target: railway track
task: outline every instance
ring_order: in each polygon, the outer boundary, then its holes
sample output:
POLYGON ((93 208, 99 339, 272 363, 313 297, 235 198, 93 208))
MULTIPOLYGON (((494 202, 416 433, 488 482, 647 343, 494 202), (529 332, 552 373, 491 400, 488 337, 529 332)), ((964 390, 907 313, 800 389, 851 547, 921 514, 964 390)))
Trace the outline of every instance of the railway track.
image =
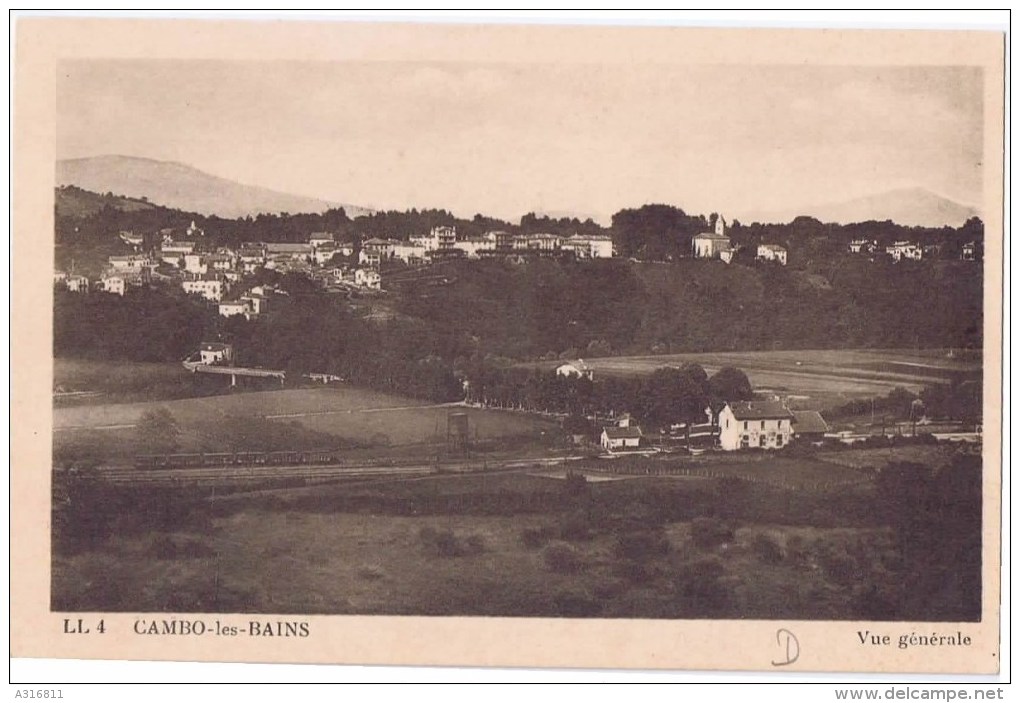
POLYGON ((490 462, 467 461, 440 465, 425 463, 389 466, 376 464, 354 465, 290 465, 268 466, 263 465, 158 469, 139 469, 128 466, 103 467, 96 474, 100 480, 117 485, 202 485, 252 483, 285 479, 303 479, 307 481, 324 481, 342 479, 421 477, 430 475, 469 474, 485 471, 513 471, 560 463, 563 459, 506 460, 490 462))

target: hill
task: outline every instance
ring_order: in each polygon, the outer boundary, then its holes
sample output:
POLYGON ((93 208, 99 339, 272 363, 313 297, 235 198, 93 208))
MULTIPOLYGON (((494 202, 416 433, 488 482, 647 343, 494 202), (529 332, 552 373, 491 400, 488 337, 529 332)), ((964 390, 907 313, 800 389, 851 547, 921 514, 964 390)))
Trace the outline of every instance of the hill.
POLYGON ((154 205, 143 200, 124 197, 110 194, 102 195, 73 186, 57 188, 55 201, 56 209, 56 216, 61 217, 86 218, 96 214, 106 206, 124 212, 135 212, 154 209, 154 205))
POLYGON ((975 208, 954 201, 922 188, 903 188, 844 201, 826 203, 803 208, 797 211, 762 213, 745 219, 749 221, 772 222, 789 222, 798 216, 809 216, 828 223, 848 224, 861 222, 890 220, 897 224, 907 226, 936 227, 948 226, 959 227, 972 217, 980 216, 975 208))
POLYGON ((332 208, 343 207, 351 217, 372 212, 366 208, 296 195, 240 183, 209 174, 181 163, 117 155, 91 157, 57 161, 57 185, 72 185, 99 193, 117 193, 132 199, 146 199, 150 202, 176 209, 227 218, 254 216, 260 213, 320 213, 332 208))

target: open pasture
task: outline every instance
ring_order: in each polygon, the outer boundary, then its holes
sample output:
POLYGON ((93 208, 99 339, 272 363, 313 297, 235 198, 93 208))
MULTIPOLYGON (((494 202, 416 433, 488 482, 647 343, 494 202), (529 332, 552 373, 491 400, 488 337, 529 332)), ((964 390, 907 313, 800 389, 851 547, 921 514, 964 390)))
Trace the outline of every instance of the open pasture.
MULTIPOLYGON (((597 375, 627 376, 648 374, 661 367, 691 362, 701 364, 710 375, 724 366, 735 366, 747 374, 755 390, 790 396, 794 406, 824 409, 855 399, 885 395, 899 386, 915 392, 928 385, 947 382, 956 375, 980 380, 982 368, 980 351, 955 352, 950 356, 948 350, 795 350, 789 351, 718 352, 598 358, 584 360, 597 375)), ((551 369, 561 362, 546 362, 543 366, 551 369)))
POLYGON ((380 445, 414 444, 446 439, 447 419, 451 412, 467 412, 470 438, 482 440, 536 434, 552 427, 551 422, 520 414, 503 411, 461 407, 456 405, 430 405, 421 401, 346 387, 243 393, 177 400, 68 407, 54 409, 54 428, 57 435, 89 431, 120 432, 132 430, 145 411, 165 407, 187 433, 189 428, 214 426, 218 423, 236 425, 238 419, 248 417, 283 424, 297 423, 307 430, 361 443, 380 445))

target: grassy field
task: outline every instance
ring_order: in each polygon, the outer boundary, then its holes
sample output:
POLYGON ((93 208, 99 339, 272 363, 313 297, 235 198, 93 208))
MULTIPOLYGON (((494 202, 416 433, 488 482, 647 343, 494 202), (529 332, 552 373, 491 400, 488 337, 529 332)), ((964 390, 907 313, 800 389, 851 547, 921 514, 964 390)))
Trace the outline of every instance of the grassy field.
MULTIPOLYGON (((818 488, 818 480, 861 476, 857 468, 907 458, 905 450, 915 450, 914 460, 929 463, 944 460, 929 447, 906 447, 874 456, 874 450, 849 450, 819 457, 753 459, 745 456, 711 464, 714 478, 647 476, 577 485, 555 471, 536 467, 492 474, 451 475, 262 490, 249 494, 159 493, 147 488, 93 495, 97 511, 85 503, 79 519, 109 526, 97 532, 73 528, 61 533, 53 553, 52 604, 56 610, 461 615, 475 616, 819 619, 940 619, 976 592, 958 585, 941 594, 938 606, 909 597, 917 582, 940 586, 943 576, 959 579, 970 573, 953 561, 929 563, 927 576, 905 568, 903 546, 871 481, 842 488, 818 488), (733 476, 772 476, 792 485, 782 488, 756 481, 734 482, 733 476), (916 608, 909 618, 898 607, 916 608)), ((939 538, 955 549, 958 532, 948 528, 939 538)))
MULTIPOLYGON (((660 367, 691 362, 699 363, 711 374, 723 366, 735 366, 746 372, 756 391, 788 394, 796 406, 826 409, 854 399, 884 395, 898 386, 917 392, 929 384, 945 382, 954 375, 962 374, 970 378, 981 378, 982 361, 980 351, 956 351, 950 359, 946 350, 800 350, 783 351, 730 352, 596 358, 584 360, 599 375, 645 375, 660 367)), ((559 362, 546 362, 543 367, 552 368, 559 362)))
POLYGON ((101 442, 115 447, 130 442, 136 424, 144 412, 156 408, 167 408, 182 428, 181 451, 215 451, 219 432, 221 448, 229 448, 245 430, 245 419, 298 428, 289 444, 286 437, 280 439, 280 449, 326 448, 337 443, 368 445, 383 447, 445 441, 448 415, 452 412, 467 412, 471 439, 487 440, 539 435, 553 427, 550 421, 505 411, 432 405, 415 400, 347 387, 331 387, 242 393, 163 401, 83 405, 54 408, 55 444, 101 442))
POLYGON ((611 617, 706 617, 704 594, 678 594, 678 582, 708 568, 710 582, 725 585, 726 603, 708 603, 713 613, 736 612, 745 617, 848 618, 847 584, 834 581, 817 563, 824 553, 862 543, 878 547, 889 539, 884 531, 768 526, 741 528, 729 544, 703 548, 694 545, 689 522, 665 526, 666 551, 648 559, 636 574, 618 558, 615 539, 607 535, 574 544, 526 545, 521 534, 551 526, 551 518, 540 516, 492 517, 400 517, 353 514, 328 515, 293 512, 243 512, 214 522, 212 537, 186 532, 115 538, 100 552, 60 558, 54 563, 55 605, 68 610, 222 610, 245 612, 450 615, 581 615, 611 617), (470 548, 458 555, 437 553, 428 536, 448 532, 470 548), (755 549, 756 538, 763 533, 785 553, 796 556, 765 563, 755 549), (548 555, 556 548, 570 555, 563 564, 548 555))

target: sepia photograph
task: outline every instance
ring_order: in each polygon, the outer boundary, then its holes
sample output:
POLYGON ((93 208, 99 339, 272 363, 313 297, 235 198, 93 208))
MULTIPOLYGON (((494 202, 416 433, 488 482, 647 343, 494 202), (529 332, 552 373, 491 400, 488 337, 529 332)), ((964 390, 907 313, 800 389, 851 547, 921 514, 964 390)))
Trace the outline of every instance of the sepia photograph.
MULTIPOLYGON (((561 28, 389 27, 352 28, 346 56, 299 50, 304 34, 274 27, 269 51, 205 52, 201 28, 168 50, 54 54, 51 142, 31 167, 51 178, 45 212, 53 241, 36 235, 46 303, 32 309, 53 328, 37 363, 51 383, 46 437, 48 529, 40 533, 47 609, 66 634, 90 635, 124 613, 123 638, 223 636, 260 641, 316 638, 316 616, 426 617, 426 622, 630 622, 763 624, 772 642, 759 667, 779 656, 783 623, 870 623, 845 629, 845 646, 876 647, 892 632, 892 652, 970 650, 998 625, 1002 67, 1001 38, 973 33, 918 42, 927 59, 896 53, 884 37, 873 54, 818 59, 816 33, 771 61, 723 50, 747 39, 747 31, 561 28), (360 54, 358 46, 414 29, 423 49, 360 54), (570 46, 592 43, 576 60, 541 47, 562 37, 570 46), (622 47, 646 43, 671 49, 631 56, 622 47)), ((994 670, 992 659, 960 669, 994 670)))

